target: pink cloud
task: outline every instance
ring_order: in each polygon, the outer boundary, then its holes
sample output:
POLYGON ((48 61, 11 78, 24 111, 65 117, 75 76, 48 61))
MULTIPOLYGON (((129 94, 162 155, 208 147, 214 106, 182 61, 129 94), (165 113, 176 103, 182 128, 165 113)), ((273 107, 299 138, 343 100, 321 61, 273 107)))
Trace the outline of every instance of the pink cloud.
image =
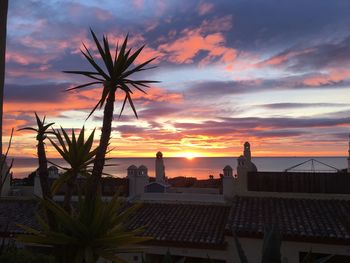
MULTIPOLYGON (((176 63, 192 63, 195 57, 201 52, 206 52, 207 56, 200 61, 200 65, 204 65, 209 63, 216 59, 224 63, 232 62, 237 57, 237 51, 234 49, 226 46, 226 42, 223 31, 228 31, 232 26, 232 16, 225 16, 225 17, 208 20, 204 20, 198 28, 190 29, 192 28, 187 28, 180 32, 179 37, 173 41, 168 43, 162 44, 157 49, 162 53, 166 54, 166 58, 170 61, 176 63)), ((171 37, 176 36, 176 32, 171 33, 171 37)))
POLYGON ((111 19, 113 18, 113 14, 110 12, 106 10, 98 8, 96 8, 95 13, 96 18, 97 18, 102 21, 106 21, 111 19))
POLYGON ((286 62, 294 57, 312 52, 314 50, 312 49, 303 49, 305 50, 287 52, 274 56, 257 64, 258 67, 267 66, 272 66, 279 65, 285 62, 286 62))
POLYGON ((135 8, 140 9, 144 7, 144 0, 132 0, 132 4, 135 8))
POLYGON ((206 64, 210 62, 214 59, 218 59, 223 62, 229 62, 234 60, 238 52, 235 49, 225 46, 225 39, 222 33, 206 34, 202 33, 201 29, 197 29, 191 30, 187 29, 182 32, 182 37, 178 38, 174 42, 160 45, 159 48, 162 52, 167 54, 168 60, 175 63, 192 63, 194 58, 202 51, 207 52, 207 56, 199 63, 202 64, 206 64))
POLYGON ((319 86, 324 85, 331 84, 335 82, 339 82, 343 80, 348 79, 350 78, 350 70, 338 69, 330 69, 328 73, 320 75, 309 77, 303 80, 303 84, 310 86, 319 86))
POLYGON ((207 19, 202 22, 200 27, 202 32, 207 33, 212 33, 228 31, 232 28, 233 24, 233 20, 232 15, 228 15, 218 18, 211 19, 207 19))
POLYGON ((213 9, 214 5, 212 3, 208 3, 202 2, 204 3, 200 3, 198 7, 198 14, 200 15, 204 15, 208 13, 213 9))

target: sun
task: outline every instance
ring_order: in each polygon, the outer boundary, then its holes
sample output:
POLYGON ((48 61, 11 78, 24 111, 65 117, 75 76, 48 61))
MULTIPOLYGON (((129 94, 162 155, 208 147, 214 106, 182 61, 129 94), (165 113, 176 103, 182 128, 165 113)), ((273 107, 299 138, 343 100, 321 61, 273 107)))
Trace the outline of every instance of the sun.
POLYGON ((189 160, 193 160, 195 158, 199 156, 195 153, 191 152, 186 152, 182 154, 183 157, 189 160))

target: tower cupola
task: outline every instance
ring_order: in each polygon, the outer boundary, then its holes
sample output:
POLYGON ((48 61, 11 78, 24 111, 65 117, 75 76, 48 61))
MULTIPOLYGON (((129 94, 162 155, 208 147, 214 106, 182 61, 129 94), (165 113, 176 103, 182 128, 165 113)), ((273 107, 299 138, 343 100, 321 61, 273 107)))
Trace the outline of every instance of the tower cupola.
POLYGON ((251 161, 251 155, 250 144, 249 142, 245 142, 244 145, 244 157, 249 161, 251 161))

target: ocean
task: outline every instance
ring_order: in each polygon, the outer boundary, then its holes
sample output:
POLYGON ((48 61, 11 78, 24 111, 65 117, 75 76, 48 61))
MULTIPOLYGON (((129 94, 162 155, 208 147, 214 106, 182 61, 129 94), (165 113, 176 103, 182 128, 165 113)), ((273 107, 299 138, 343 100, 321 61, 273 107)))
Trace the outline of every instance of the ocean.
MULTIPOLYGON (((164 158, 166 176, 170 178, 179 176, 194 177, 201 179, 207 179, 212 174, 214 178, 218 178, 223 169, 226 165, 230 165, 235 171, 237 164, 237 157, 197 157, 192 159, 180 158, 164 158)), ((259 171, 282 171, 297 164, 304 162, 312 158, 318 161, 339 169, 343 169, 347 167, 347 157, 257 157, 252 159, 259 171)), ((108 166, 103 171, 116 177, 125 177, 127 167, 133 164, 137 166, 142 164, 148 167, 148 172, 149 176, 155 176, 155 158, 114 158, 107 163, 115 165, 113 166, 108 166)), ((14 158, 14 163, 12 171, 15 178, 22 178, 27 176, 38 168, 37 159, 21 158, 14 158)), ((332 170, 332 169, 319 163, 315 162, 313 164, 315 170, 332 170)), ((312 163, 309 162, 295 169, 304 170, 312 170, 312 163)), ((62 159, 50 159, 50 161, 62 166, 66 166, 62 159)))

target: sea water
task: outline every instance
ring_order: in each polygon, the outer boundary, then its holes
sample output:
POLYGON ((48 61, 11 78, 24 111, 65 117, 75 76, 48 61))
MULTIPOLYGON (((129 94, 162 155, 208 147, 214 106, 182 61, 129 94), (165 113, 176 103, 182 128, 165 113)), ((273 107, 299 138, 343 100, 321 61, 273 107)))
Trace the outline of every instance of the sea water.
MULTIPOLYGON (((170 178, 179 176, 194 177, 201 179, 207 179, 211 175, 217 178, 223 173, 223 169, 226 165, 230 165, 235 170, 237 166, 237 157, 198 157, 193 159, 181 158, 164 158, 166 176, 170 178)), ((149 176, 155 176, 155 158, 114 158, 108 161, 111 166, 106 166, 104 172, 116 177, 125 177, 127 172, 127 167, 134 164, 135 166, 144 165, 148 168, 148 172, 149 176)), ((256 157, 252 159, 259 171, 284 171, 284 170, 313 158, 313 157, 256 157)), ((31 158, 14 158, 14 163, 12 171, 15 178, 22 178, 27 176, 38 168, 38 163, 37 159, 31 158)), ((315 161, 318 161, 339 169, 343 169, 347 167, 347 157, 314 157, 315 161)), ((316 162, 308 162, 303 165, 295 168, 305 171, 310 170, 321 170, 323 171, 332 170, 332 168, 316 162)), ((68 167, 62 159, 50 159, 50 161, 64 167, 68 167)))

